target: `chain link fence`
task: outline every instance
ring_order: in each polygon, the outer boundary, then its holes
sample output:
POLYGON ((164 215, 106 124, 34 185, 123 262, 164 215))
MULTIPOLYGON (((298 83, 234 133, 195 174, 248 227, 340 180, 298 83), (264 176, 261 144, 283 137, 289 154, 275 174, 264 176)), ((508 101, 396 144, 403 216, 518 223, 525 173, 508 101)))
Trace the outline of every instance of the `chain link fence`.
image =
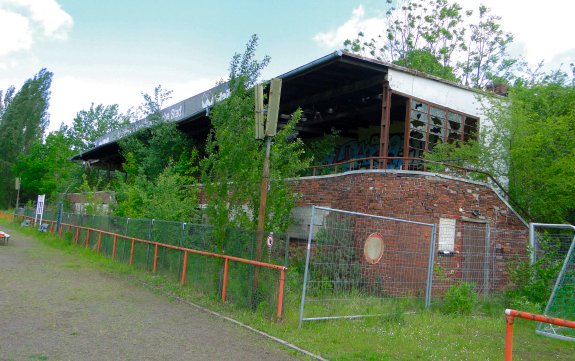
MULTIPOLYGON (((545 269, 559 275, 554 279, 552 291, 543 313, 545 316, 567 320, 575 320, 575 226, 562 224, 551 224, 531 223, 530 228, 530 244, 533 251, 530 263, 536 263, 545 269)), ((536 332, 543 335, 564 340, 575 341, 575 329, 542 322, 538 322, 536 332)))
MULTIPOLYGON (((169 245, 236 257, 253 261, 255 257, 255 245, 258 240, 257 231, 230 228, 225 230, 224 236, 218 240, 216 229, 209 224, 197 224, 149 219, 137 219, 123 217, 62 213, 61 218, 62 227, 61 234, 63 238, 73 243, 90 248, 124 263, 130 263, 139 268, 152 271, 156 260, 156 271, 175 281, 183 279, 195 291, 211 297, 218 297, 222 294, 224 267, 225 260, 189 252, 187 256, 185 275, 183 275, 184 253, 180 250, 167 247, 159 247, 156 255, 155 245, 144 242, 133 242, 132 238, 151 241, 169 245), (72 226, 88 227, 81 230, 72 226), (92 230, 101 230, 109 233, 97 232, 92 230)), ((242 307, 253 309, 272 319, 276 314, 276 306, 278 302, 278 282, 279 278, 277 270, 260 267, 256 288, 253 283, 255 266, 238 262, 229 262, 226 289, 226 301, 242 307)), ((271 242, 264 250, 261 262, 279 265, 287 267, 289 244, 289 237, 285 234, 274 233, 271 242)), ((57 219, 57 212, 47 208, 44 213, 45 221, 53 221, 57 219)), ((18 209, 15 214, 34 218, 34 209, 18 209)))
POLYGON ((338 318, 349 318, 410 312, 434 305, 441 306, 445 294, 452 287, 470 283, 478 295, 486 298, 494 294, 500 294, 511 285, 510 272, 529 263, 530 254, 527 227, 518 229, 495 229, 487 220, 460 218, 455 219, 441 218, 438 225, 403 219, 376 216, 321 207, 313 207, 310 219, 309 237, 307 245, 307 259, 304 268, 304 283, 300 308, 300 325, 305 321, 338 318))

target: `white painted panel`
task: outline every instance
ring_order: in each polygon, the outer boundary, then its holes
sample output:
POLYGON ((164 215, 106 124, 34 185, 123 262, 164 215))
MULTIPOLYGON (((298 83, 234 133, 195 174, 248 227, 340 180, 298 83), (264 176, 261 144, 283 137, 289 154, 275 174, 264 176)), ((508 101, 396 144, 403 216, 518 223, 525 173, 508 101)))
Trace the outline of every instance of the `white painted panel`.
POLYGON ((481 123, 485 124, 487 120, 481 109, 481 105, 479 101, 480 94, 470 89, 466 89, 421 76, 418 76, 408 73, 389 68, 388 79, 391 89, 420 99, 426 101, 440 105, 481 119, 481 123))

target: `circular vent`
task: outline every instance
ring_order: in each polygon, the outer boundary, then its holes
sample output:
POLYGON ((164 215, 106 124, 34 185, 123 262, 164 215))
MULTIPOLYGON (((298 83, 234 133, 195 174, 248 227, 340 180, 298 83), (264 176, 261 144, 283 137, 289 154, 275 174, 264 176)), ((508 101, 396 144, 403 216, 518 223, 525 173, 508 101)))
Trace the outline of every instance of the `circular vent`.
POLYGON ((384 240, 382 235, 378 233, 372 233, 366 240, 364 243, 364 256, 367 262, 371 264, 375 264, 379 262, 383 256, 384 250, 384 240))

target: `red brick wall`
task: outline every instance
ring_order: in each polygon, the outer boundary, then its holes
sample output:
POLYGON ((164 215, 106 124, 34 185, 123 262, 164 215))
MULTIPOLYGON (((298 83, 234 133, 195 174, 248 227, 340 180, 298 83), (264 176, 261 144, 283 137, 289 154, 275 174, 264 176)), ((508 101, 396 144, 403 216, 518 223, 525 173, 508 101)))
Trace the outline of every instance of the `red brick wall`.
MULTIPOLYGON (((434 292, 443 292, 449 285, 463 277, 462 264, 462 229, 463 222, 472 225, 478 220, 483 228, 487 222, 491 228, 489 272, 489 289, 500 289, 508 283, 505 264, 519 255, 526 257, 525 250, 528 240, 527 227, 515 213, 497 195, 491 188, 484 184, 459 180, 427 173, 394 171, 357 171, 338 175, 301 178, 293 187, 302 195, 298 205, 303 206, 313 205, 422 222, 439 224, 439 218, 452 218, 457 219, 455 245, 455 255, 447 256, 435 255, 437 269, 434 275, 434 292), (479 212, 479 216, 473 215, 471 211, 479 212)), ((395 256, 390 254, 389 262, 381 265, 365 265, 364 270, 365 277, 372 278, 380 271, 379 278, 393 280, 402 277, 401 267, 407 260, 401 257, 394 265, 395 256)), ((417 276, 405 284, 413 284, 405 289, 396 288, 390 293, 399 294, 411 293, 420 294, 424 285, 424 275, 417 271, 417 276)), ((401 247, 426 248, 421 245, 421 237, 414 237, 412 241, 401 240, 401 247)), ((388 237, 388 251, 398 247, 393 237, 388 237)), ((426 258, 413 264, 415 268, 425 267, 426 258)))

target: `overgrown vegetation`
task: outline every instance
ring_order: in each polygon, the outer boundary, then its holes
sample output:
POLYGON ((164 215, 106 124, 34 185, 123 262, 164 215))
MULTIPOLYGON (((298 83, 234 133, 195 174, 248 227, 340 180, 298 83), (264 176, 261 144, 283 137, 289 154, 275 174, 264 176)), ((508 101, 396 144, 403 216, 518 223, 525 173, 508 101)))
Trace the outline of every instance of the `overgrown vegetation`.
POLYGON ((478 140, 465 143, 438 144, 431 153, 426 155, 427 159, 452 163, 489 172, 508 188, 509 193, 514 201, 529 213, 530 218, 539 222, 558 223, 566 222, 575 223, 575 142, 575 110, 567 104, 575 103, 575 88, 570 86, 566 73, 557 71, 549 73, 534 73, 531 78, 519 80, 511 87, 507 98, 495 97, 488 98, 484 106, 487 117, 493 123, 483 126, 478 140))
POLYGON ((443 298, 442 311, 448 314, 470 315, 474 310, 477 299, 477 295, 474 290, 475 286, 474 284, 467 282, 462 282, 460 283, 449 287, 443 298))
MULTIPOLYGON (((208 201, 207 211, 209 222, 220 230, 217 242, 223 242, 223 231, 231 226, 255 230, 258 219, 262 172, 265 150, 265 143, 255 139, 254 103, 255 103, 253 87, 257 82, 260 72, 269 63, 269 58, 265 57, 261 60, 254 59, 258 37, 254 35, 247 44, 244 53, 235 55, 230 64, 230 74, 227 83, 229 94, 222 92, 217 98, 226 98, 217 102, 210 111, 209 115, 213 129, 207 139, 206 156, 201 162, 202 181, 208 201)), ((287 228, 290 217, 290 211, 297 197, 289 188, 288 179, 295 177, 310 165, 311 157, 304 152, 303 141, 294 137, 295 127, 302 114, 297 110, 284 126, 280 128, 273 138, 270 160, 270 187, 268 191, 265 223, 264 228, 269 231, 280 232, 287 228)))
POLYGON ((417 70, 466 85, 482 88, 489 83, 508 81, 513 77, 513 71, 519 63, 507 55, 507 49, 513 40, 513 35, 503 30, 501 18, 491 13, 490 9, 481 4, 476 11, 463 9, 458 3, 445 0, 402 0, 398 1, 386 0, 387 16, 386 27, 376 38, 366 39, 364 33, 360 32, 356 38, 346 40, 343 45, 347 50, 417 70))
POLYGON ((536 313, 542 312, 551 294, 554 283, 563 264, 564 260, 564 252, 561 252, 561 242, 560 238, 547 236, 538 239, 538 250, 535 262, 531 262, 531 259, 526 259, 516 260, 508 264, 507 269, 508 274, 513 286, 508 289, 506 293, 507 302, 511 307, 536 313))
MULTIPOLYGON (((233 303, 223 303, 211 294, 206 294, 192 288, 180 286, 179 282, 161 275, 139 271, 122 263, 114 262, 83 247, 74 247, 48 234, 40 234, 34 229, 21 229, 17 231, 38 237, 47 244, 78 256, 87 258, 92 266, 125 275, 129 280, 148 288, 155 293, 200 305, 240 321, 331 360, 448 360, 461 360, 480 361, 501 359, 504 353, 505 323, 502 310, 504 306, 499 299, 478 300, 472 316, 451 314, 447 315, 441 312, 427 311, 393 317, 380 317, 361 319, 305 323, 302 329, 297 329, 297 302, 287 304, 283 322, 277 323, 245 309, 236 307, 233 303)), ((572 357, 575 347, 574 343, 535 335, 535 322, 517 319, 515 323, 514 342, 514 355, 517 359, 534 361, 545 360, 566 360, 572 357)), ((0 224, 11 227, 6 221, 0 220, 0 224)))
POLYGON ((161 112, 163 105, 170 97, 171 92, 157 86, 154 91, 154 95, 143 94, 144 102, 137 113, 147 123, 147 127, 142 128, 120 141, 121 152, 125 160, 123 167, 126 176, 118 176, 113 184, 116 194, 117 206, 114 215, 135 218, 146 218, 189 222, 198 220, 197 197, 198 190, 196 176, 198 172, 197 159, 198 152, 191 141, 177 128, 174 122, 166 121, 161 112))
POLYGON ((0 207, 6 208, 14 205, 16 194, 14 183, 16 175, 13 168, 17 161, 19 156, 28 154, 35 143, 42 142, 43 135, 49 123, 49 116, 47 111, 49 103, 50 89, 53 74, 46 69, 42 70, 32 78, 27 80, 17 93, 14 87, 7 89, 5 93, 0 92, 0 133, 2 137, 0 144, 0 168, 2 172, 0 179, 0 207))

